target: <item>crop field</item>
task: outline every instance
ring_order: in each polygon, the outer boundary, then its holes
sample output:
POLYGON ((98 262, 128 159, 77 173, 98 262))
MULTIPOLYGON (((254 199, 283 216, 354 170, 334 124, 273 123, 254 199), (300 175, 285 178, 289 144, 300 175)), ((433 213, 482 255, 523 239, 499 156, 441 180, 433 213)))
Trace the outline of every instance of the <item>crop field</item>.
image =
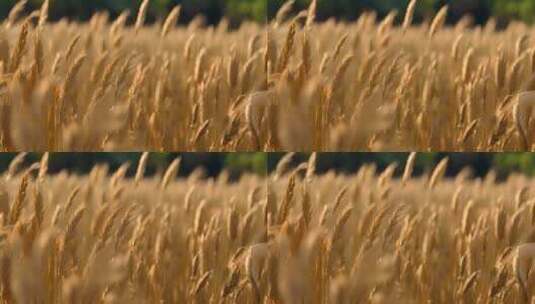
POLYGON ((528 268, 517 257, 517 244, 534 239, 535 204, 529 178, 518 174, 499 184, 492 173, 482 179, 470 179, 465 171, 453 179, 443 178, 447 159, 423 177, 411 177, 411 160, 405 165, 404 178, 393 178, 394 165, 379 173, 373 166, 364 166, 356 175, 315 174, 315 155, 297 168, 288 168, 289 155, 280 162, 275 172, 267 177, 245 175, 235 182, 229 182, 225 173, 214 179, 202 179, 199 172, 175 180, 180 161, 175 161, 158 177, 143 177, 145 159, 138 164, 135 178, 125 177, 127 164, 112 173, 103 165, 95 166, 89 175, 47 174, 47 153, 40 162, 28 167, 20 167, 20 160, 14 160, 8 171, 1 176, 0 199, 1 238, 0 243, 0 300, 4 303, 368 303, 520 303, 530 295, 531 276, 524 277, 528 268))
POLYGON ((265 43, 265 32, 259 24, 249 22, 232 31, 224 20, 215 28, 203 27, 201 18, 196 19, 186 26, 176 27, 181 7, 176 7, 163 22, 151 25, 144 24, 148 1, 131 17, 136 23, 127 26, 127 12, 114 21, 104 14, 95 15, 88 24, 64 21, 47 23, 48 0, 41 10, 29 16, 20 16, 23 0, 0 26, 0 45, 1 147, 7 151, 122 151, 126 150, 177 151, 221 151, 252 150, 256 148, 249 135, 245 116, 246 100, 249 94, 265 86, 266 79, 264 69, 262 50, 265 43))
POLYGON ((483 26, 472 26, 468 17, 452 26, 444 25, 449 7, 444 7, 432 18, 421 24, 412 24, 412 17, 417 1, 412 1, 406 12, 392 13, 380 20, 375 13, 363 14, 356 22, 345 23, 332 20, 322 23, 314 23, 314 4, 306 11, 296 16, 287 16, 291 2, 290 0, 269 25, 268 57, 271 64, 269 79, 274 84, 271 90, 275 106, 286 109, 279 112, 277 131, 279 141, 275 147, 283 147, 289 150, 328 151, 381 151, 385 150, 480 151, 531 150, 533 129, 530 118, 534 98, 529 91, 534 90, 535 53, 532 37, 533 29, 525 24, 512 22, 506 29, 498 30, 494 18, 483 26))
POLYGON ((355 22, 315 22, 316 8, 314 1, 308 10, 294 16, 289 13, 292 1, 283 6, 274 19, 261 24, 248 21, 233 29, 225 20, 216 26, 204 26, 200 17, 186 25, 175 26, 180 16, 180 7, 176 7, 167 18, 153 24, 145 24, 146 4, 128 19, 126 13, 113 21, 105 14, 96 14, 89 23, 47 22, 48 0, 41 10, 27 16, 20 15, 23 0, 0 26, 0 89, 0 144, 4 151, 113 151, 122 150, 181 151, 425 151, 476 151, 531 150, 533 125, 531 117, 534 84, 535 58, 531 27, 515 22, 500 31, 492 19, 484 26, 471 27, 468 17, 453 26, 444 26, 447 6, 426 23, 412 23, 413 1, 404 14, 391 14, 381 20, 373 13, 364 14, 355 22))
POLYGON ((225 292, 241 288, 228 281, 230 263, 240 247, 259 242, 260 234, 261 206, 265 205, 266 181, 256 175, 244 176, 237 182, 228 183, 225 173, 216 179, 202 179, 199 171, 186 178, 174 179, 180 164, 174 161, 161 177, 143 177, 143 161, 138 167, 136 178, 124 178, 127 164, 115 172, 109 172, 105 166, 95 166, 89 175, 81 176, 65 173, 46 175, 46 155, 40 163, 27 168, 20 168, 19 161, 14 161, 9 171, 1 176, 0 197, 1 236, 0 243, 0 302, 6 303, 210 303, 222 301, 225 292))
MULTIPOLYGON (((522 175, 513 175, 503 182, 496 182, 496 174, 492 172, 483 178, 471 179, 468 171, 463 171, 453 179, 443 177, 447 164, 447 159, 442 160, 432 171, 421 177, 411 177, 413 160, 399 166, 404 176, 400 178, 392 178, 396 164, 379 173, 373 165, 364 166, 356 175, 339 175, 332 173, 314 175, 314 157, 296 170, 283 174, 286 170, 284 164, 278 167, 279 174, 270 175, 269 191, 271 206, 277 206, 278 214, 283 214, 285 228, 275 239, 272 247, 278 258, 287 260, 278 271, 280 287, 278 295, 283 303, 530 303, 524 298, 531 298, 530 287, 534 282, 531 275, 526 281, 524 275, 529 268, 524 259, 517 259, 517 245, 534 240, 535 202, 533 195, 532 180, 522 175), (526 296, 517 280, 517 275, 526 283, 526 296)), ((269 290, 270 286, 265 280, 263 290, 269 290)))

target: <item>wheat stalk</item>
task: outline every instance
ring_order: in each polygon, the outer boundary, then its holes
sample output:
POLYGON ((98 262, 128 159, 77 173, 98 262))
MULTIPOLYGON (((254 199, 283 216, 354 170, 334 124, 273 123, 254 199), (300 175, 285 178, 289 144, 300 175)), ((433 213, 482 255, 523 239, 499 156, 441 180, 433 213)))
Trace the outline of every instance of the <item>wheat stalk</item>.
POLYGON ((449 6, 445 5, 439 11, 433 20, 430 27, 428 35, 431 38, 435 35, 440 28, 444 25, 448 11, 448 7, 449 6))
POLYGON ((139 9, 135 24, 135 31, 137 34, 143 25, 144 25, 146 17, 147 12, 149 7, 150 1, 151 0, 144 0, 141 4, 140 8, 139 9))
POLYGON ((276 16, 275 17, 275 24, 278 26, 280 26, 284 21, 291 10, 295 2, 295 0, 289 0, 284 3, 277 12, 276 16))
POLYGON ((417 0, 411 0, 407 8, 402 27, 404 32, 411 26, 413 20, 414 14, 416 8, 417 0))
POLYGON ((446 171, 448 162, 448 158, 447 157, 443 159, 442 159, 435 168, 432 173, 429 180, 428 187, 429 189, 433 189, 436 185, 442 178, 444 175, 446 171))
POLYGON ((39 181, 40 180, 44 179, 46 175, 48 170, 49 158, 49 153, 47 152, 45 153, 44 153, 41 159, 40 164, 38 176, 39 181))
POLYGON ((10 11, 8 15, 7 22, 7 26, 9 27, 13 26, 21 13, 24 9, 27 3, 27 0, 21 0, 16 3, 10 11))
POLYGON ((306 28, 307 27, 311 27, 313 24, 315 20, 317 7, 317 0, 312 0, 312 1, 309 6, 307 13, 306 23, 305 21, 306 28))
POLYGON ((179 169, 181 158, 176 158, 169 166, 166 171, 162 179, 161 185, 161 189, 164 190, 169 184, 173 179, 175 179, 179 169))
POLYGON ((148 161, 149 153, 150 152, 145 152, 141 155, 136 172, 135 179, 135 184, 138 185, 143 178, 143 177, 145 173, 145 169, 148 161))
POLYGON ((402 182, 404 186, 410 178, 411 178, 417 155, 416 152, 412 152, 409 156, 407 160, 402 178, 402 182))
POLYGON ((49 0, 45 0, 42 5, 40 10, 39 17, 38 25, 39 27, 43 27, 46 23, 48 19, 49 5, 49 0))
POLYGON ((172 11, 170 12, 163 25, 161 34, 162 38, 165 38, 173 27, 175 26, 180 14, 181 10, 181 6, 179 5, 174 7, 172 11))
POLYGON ((313 152, 315 153, 312 153, 309 159, 307 164, 306 175, 305 175, 307 180, 312 180, 316 170, 317 157, 317 153, 313 152))

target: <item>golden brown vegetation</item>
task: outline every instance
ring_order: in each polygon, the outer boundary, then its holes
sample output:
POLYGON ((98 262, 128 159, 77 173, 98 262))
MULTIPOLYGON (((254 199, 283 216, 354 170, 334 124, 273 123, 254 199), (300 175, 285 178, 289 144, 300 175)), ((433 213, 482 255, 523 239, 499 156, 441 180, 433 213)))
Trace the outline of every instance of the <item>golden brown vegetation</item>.
MULTIPOLYGON (((254 92, 260 92, 267 86, 263 58, 266 31, 260 25, 252 22, 242 24, 238 29, 230 30, 226 20, 215 27, 204 27, 200 17, 186 26, 176 27, 180 14, 180 7, 176 7, 164 21, 145 27, 145 14, 149 1, 144 1, 132 27, 126 25, 128 14, 123 14, 116 20, 109 20, 106 14, 95 15, 88 24, 64 21, 47 23, 48 0, 41 10, 26 17, 20 16, 25 0, 14 8, 9 17, 0 27, 0 137, 2 150, 14 151, 163 150, 167 151, 252 150, 257 148, 249 133, 250 125, 255 125, 256 121, 246 121, 245 109, 250 101, 249 95, 254 92)), ((249 117, 258 117, 257 105, 252 105, 249 117)))
MULTIPOLYGON (((518 283, 514 267, 517 245, 534 240, 535 206, 530 178, 520 175, 513 175, 503 182, 496 182, 496 174, 492 172, 480 179, 469 178, 468 170, 451 179, 442 177, 447 164, 446 159, 425 176, 399 179, 393 177, 395 164, 380 173, 372 164, 361 168, 357 174, 348 176, 330 173, 306 179, 305 168, 313 168, 313 160, 297 169, 287 172, 286 165, 279 166, 278 173, 270 176, 269 191, 270 216, 274 225, 282 224, 281 232, 271 241, 272 253, 282 266, 278 271, 279 293, 273 295, 269 279, 260 280, 262 293, 280 303, 525 303, 523 290, 518 283)), ((532 261, 527 249, 523 248, 518 276, 523 279, 532 261)), ((534 279, 532 271, 527 281, 527 297, 531 298, 534 279)), ((412 171, 410 161, 406 167, 407 177, 412 171)))
POLYGON ((395 12, 379 21, 373 13, 363 14, 355 23, 315 22, 316 4, 294 17, 289 16, 292 2, 288 2, 268 24, 245 23, 232 31, 225 20, 215 27, 204 27, 199 17, 186 26, 175 27, 181 9, 177 6, 164 21, 145 27, 145 0, 132 26, 126 26, 127 13, 112 21, 104 14, 96 15, 86 25, 69 22, 47 23, 47 2, 40 11, 23 18, 19 16, 24 2, 14 8, 10 16, 0 27, 0 141, 3 150, 65 151, 90 150, 238 151, 247 150, 278 151, 282 150, 329 151, 399 150, 474 151, 531 150, 533 143, 534 126, 531 118, 535 100, 535 48, 531 47, 531 27, 515 22, 505 30, 497 31, 493 19, 482 27, 471 27, 467 17, 454 26, 444 26, 448 7, 442 8, 435 17, 419 25, 413 25, 412 16, 417 3, 411 2, 400 26, 395 25, 395 12))
POLYGON ((534 128, 530 118, 535 100, 531 91, 518 97, 519 93, 534 90, 535 50, 532 46, 532 28, 520 23, 513 23, 504 30, 496 31, 496 22, 492 19, 483 26, 471 26, 469 17, 454 25, 444 26, 448 7, 443 7, 435 17, 419 25, 413 25, 412 18, 417 1, 411 1, 407 12, 398 16, 394 12, 379 21, 374 13, 363 14, 355 23, 345 23, 332 20, 321 23, 308 22, 314 14, 315 6, 295 16, 288 16, 289 9, 285 6, 268 28, 268 79, 272 96, 271 129, 267 123, 261 141, 266 142, 268 138, 276 138, 268 146, 272 149, 319 151, 371 150, 494 151, 532 149, 534 128), (401 26, 396 25, 396 15, 402 22, 401 26))
MULTIPOLYGON (((236 293, 248 283, 243 276, 233 285, 228 282, 233 256, 240 252, 241 247, 261 242, 262 208, 265 204, 266 190, 265 178, 246 174, 238 182, 229 183, 225 174, 214 180, 201 179, 201 172, 197 172, 186 178, 174 179, 180 164, 176 161, 159 177, 138 177, 143 175, 144 165, 140 163, 136 179, 125 178, 127 164, 113 173, 104 166, 96 166, 86 177, 62 173, 52 176, 46 174, 46 155, 42 162, 29 168, 20 168, 20 159, 15 160, 9 171, 0 177, 0 303, 195 303, 232 302, 230 293, 236 293)), ((251 297, 248 291, 240 299, 251 297)))
POLYGON ((525 297, 531 297, 531 287, 535 280, 527 271, 530 265, 529 244, 515 251, 517 245, 534 239, 535 201, 530 186, 532 180, 523 176, 512 176, 504 183, 497 183, 493 172, 482 179, 469 179, 465 171, 453 179, 442 178, 447 160, 423 177, 411 177, 411 162, 407 165, 403 179, 393 178, 394 165, 379 173, 373 166, 365 166, 355 175, 315 174, 315 157, 295 169, 288 168, 289 155, 268 178, 245 175, 236 183, 228 183, 225 173, 214 180, 200 179, 198 172, 185 179, 174 179, 179 166, 177 161, 157 178, 143 177, 144 161, 139 162, 136 178, 125 178, 126 165, 108 175, 106 167, 96 166, 88 176, 77 176, 64 173, 52 176, 46 173, 47 158, 29 168, 20 168, 20 158, 15 160, 7 173, 1 175, 0 198, 1 237, 0 242, 0 301, 11 303, 327 303, 522 303, 525 297))

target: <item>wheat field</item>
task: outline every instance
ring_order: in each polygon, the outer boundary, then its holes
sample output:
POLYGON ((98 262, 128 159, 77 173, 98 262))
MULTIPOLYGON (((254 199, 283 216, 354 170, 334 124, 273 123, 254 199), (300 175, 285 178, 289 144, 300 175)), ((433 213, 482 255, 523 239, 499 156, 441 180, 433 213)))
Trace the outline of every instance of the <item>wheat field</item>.
POLYGON ((445 25, 448 7, 444 7, 432 18, 420 24, 412 24, 412 15, 419 2, 412 0, 406 12, 393 12, 381 20, 372 12, 361 15, 357 21, 348 23, 331 20, 321 23, 315 22, 315 0, 308 10, 294 16, 288 14, 292 1, 283 6, 268 27, 268 78, 274 106, 280 108, 274 117, 271 133, 264 134, 263 138, 270 138, 270 134, 277 134, 274 148, 282 147, 289 151, 493 151, 531 150, 533 129, 530 118, 534 100, 531 90, 535 89, 532 76, 535 71, 535 49, 533 45, 533 28, 515 21, 505 29, 498 30, 494 18, 482 26, 472 26, 468 17, 453 25, 445 25))
POLYGON ((96 165, 88 175, 76 175, 65 172, 49 176, 46 169, 47 159, 46 153, 42 161, 27 168, 20 166, 20 160, 14 160, 9 170, 0 177, 0 218, 1 226, 0 249, 0 302, 8 303, 211 303, 224 301, 225 288, 240 288, 227 284, 232 257, 244 246, 261 241, 261 206, 265 205, 266 183, 264 178, 254 175, 245 175, 236 182, 229 182, 228 175, 222 174, 216 179, 203 179, 200 170, 185 178, 174 179, 180 168, 179 160, 173 162, 161 177, 143 177, 145 159, 138 166, 136 178, 125 178, 127 163, 111 173, 105 165, 96 165))
POLYGON ((446 6, 433 18, 421 24, 412 23, 412 12, 417 4, 413 0, 406 13, 389 15, 381 20, 373 13, 364 13, 356 22, 315 22, 316 6, 314 0, 309 9, 296 15, 290 14, 292 1, 283 6, 273 19, 263 24, 246 22, 234 29, 224 20, 216 26, 204 26, 200 17, 185 25, 176 26, 181 11, 179 5, 165 19, 153 24, 145 24, 146 4, 128 19, 127 13, 112 21, 105 13, 95 15, 87 24, 67 21, 47 22, 48 0, 40 11, 22 17, 23 0, 0 26, 0 143, 3 151, 119 151, 132 150, 173 151, 531 151, 533 128, 531 117, 534 99, 535 50, 532 39, 533 27, 514 22, 500 31, 492 19, 485 26, 470 26, 469 17, 454 25, 443 25, 448 12, 446 6))
MULTIPOLYGON (((282 160, 275 174, 270 175, 269 200, 278 220, 284 218, 282 231, 273 241, 273 252, 284 266, 278 270, 279 286, 276 303, 528 303, 516 278, 519 269, 514 267, 518 245, 527 242, 534 242, 535 204, 533 197, 532 179, 522 175, 511 175, 506 181, 498 182, 493 171, 483 178, 471 179, 469 170, 464 170, 453 178, 444 178, 448 160, 444 159, 430 172, 420 177, 412 177, 413 160, 399 166, 404 174, 399 178, 392 177, 397 164, 393 164, 380 173, 374 165, 363 166, 355 175, 344 175, 331 172, 321 175, 314 175, 314 156, 309 162, 289 171, 282 160)), ((527 297, 531 298, 530 287, 534 281, 531 275, 527 285, 527 297)), ((271 287, 264 280, 264 291, 271 287)))
POLYGON ((134 25, 127 24, 129 14, 125 13, 115 20, 110 20, 106 13, 97 14, 87 24, 64 20, 54 23, 47 22, 48 0, 41 10, 28 16, 20 16, 23 0, 0 26, 0 46, 1 146, 4 151, 145 151, 233 151, 258 149, 249 136, 245 112, 248 96, 266 86, 262 50, 265 43, 264 31, 260 24, 246 22, 237 29, 230 30, 228 22, 223 21, 215 27, 205 27, 201 17, 184 26, 175 26, 180 16, 180 6, 176 7, 165 20, 151 25, 144 23, 148 1, 130 18, 136 20, 134 25))
MULTIPOLYGON (((21 168, 20 160, 14 160, 8 171, 0 175, 0 301, 6 303, 339 303, 525 303, 523 290, 516 278, 520 270, 514 267, 518 245, 534 240, 535 208, 531 179, 521 175, 512 175, 508 180, 498 183, 494 172, 481 179, 471 179, 465 170, 453 179, 443 177, 447 164, 447 158, 425 176, 413 177, 409 160, 402 178, 393 178, 395 164, 380 173, 371 165, 364 166, 355 175, 315 174, 315 157, 295 168, 288 167, 290 154, 280 162, 276 171, 266 177, 247 175, 235 182, 229 182, 226 174, 210 179, 203 179, 198 171, 186 178, 174 178, 181 167, 178 159, 160 176, 144 177, 146 158, 138 163, 135 178, 125 177, 127 164, 110 173, 106 166, 98 165, 87 175, 76 175, 65 172, 54 175, 47 174, 47 153, 40 163, 21 168)), ((535 282, 529 275, 526 297, 530 297, 529 282, 535 282)))

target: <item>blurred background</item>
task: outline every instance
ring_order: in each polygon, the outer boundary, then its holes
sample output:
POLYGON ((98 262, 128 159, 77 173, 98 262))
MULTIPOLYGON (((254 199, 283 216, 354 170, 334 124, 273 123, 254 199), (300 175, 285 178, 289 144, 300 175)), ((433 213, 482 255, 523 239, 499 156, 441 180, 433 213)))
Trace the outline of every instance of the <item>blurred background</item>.
MULTIPOLYGON (((448 157, 449 161, 446 176, 456 176, 463 168, 468 167, 472 172, 474 177, 480 177, 485 176, 492 168, 497 174, 497 178, 502 180, 513 173, 521 173, 531 176, 535 176, 535 153, 418 153, 415 164, 414 171, 414 175, 418 176, 427 173, 433 169, 443 157, 448 157)), ((317 167, 316 171, 320 174, 332 170, 336 172, 349 174, 354 173, 364 164, 375 164, 380 172, 393 163, 399 164, 394 175, 401 176, 409 153, 319 153, 317 156, 317 167)), ((283 153, 269 153, 268 157, 267 168, 268 172, 273 172, 276 168, 277 164, 285 154, 283 153)), ((297 166, 301 163, 307 161, 310 156, 308 153, 296 153, 292 159, 292 166, 297 166)))
MULTIPOLYGON (((265 22, 267 7, 267 2, 272 0, 151 0, 147 17, 147 22, 152 22, 164 19, 168 13, 175 5, 182 5, 182 10, 180 22, 189 23, 196 15, 204 15, 206 24, 218 24, 224 15, 233 24, 237 24, 247 19, 265 22)), ((50 11, 49 16, 51 20, 57 20, 62 18, 66 18, 76 20, 87 20, 98 11, 106 11, 113 20, 124 11, 130 11, 130 21, 132 22, 136 16, 142 0, 50 0, 50 11)), ((0 0, 0 17, 4 19, 18 0, 0 0)), ((40 7, 44 0, 28 0, 26 7, 26 12, 30 12, 40 7)))
MULTIPOLYGON (((187 23, 196 15, 204 15, 207 24, 218 24, 225 15, 232 25, 236 25, 245 20, 266 21, 266 17, 273 18, 285 0, 151 0, 147 21, 152 22, 163 19, 174 6, 179 5, 183 6, 181 21, 187 23)), ((517 19, 532 23, 535 19, 535 0, 419 0, 415 18, 416 23, 431 18, 441 6, 448 4, 450 8, 447 22, 456 22, 464 15, 469 14, 473 16, 475 24, 481 24, 486 22, 490 16, 495 16, 499 25, 504 25, 511 20, 517 19)), ((115 18, 122 12, 128 9, 131 13, 131 21, 135 16, 142 0, 50 0, 50 19, 56 20, 63 18, 78 20, 88 20, 95 12, 102 11, 108 12, 111 18, 115 18)), ((325 20, 332 17, 347 20, 355 20, 363 11, 376 10, 381 17, 393 10, 398 10, 398 21, 402 18, 409 0, 318 0, 318 20, 325 20)), ((0 17, 4 19, 17 0, 0 0, 0 17)), ((311 0, 295 0, 294 12, 307 8, 311 0)), ((44 0, 28 0, 27 12, 38 9, 44 0)))
MULTIPOLYGON (((418 0, 415 15, 415 22, 421 22, 425 20, 431 20, 439 9, 445 5, 449 6, 447 23, 456 23, 462 16, 469 15, 472 17, 474 25, 486 23, 491 16, 494 16, 499 27, 503 27, 512 20, 521 20, 530 23, 535 21, 535 0, 418 0)), ((349 20, 355 20, 362 12, 372 10, 377 12, 380 17, 384 17, 390 12, 394 10, 398 12, 397 19, 398 22, 402 21, 406 9, 410 0, 318 0, 317 13, 319 20, 325 20, 333 17, 338 19, 349 20)), ((271 19, 286 0, 268 0, 268 13, 271 19)), ((307 7, 312 0, 296 0, 294 7, 294 11, 299 11, 307 7)))
MULTIPOLYGON (((201 168, 207 177, 216 177, 225 169, 229 174, 231 179, 236 179, 245 173, 265 175, 274 171, 278 163, 285 153, 259 153, 150 153, 146 171, 147 175, 161 174, 176 157, 182 158, 179 176, 187 176, 197 168, 201 168)), ((498 178, 503 179, 513 173, 521 173, 531 176, 535 176, 535 153, 418 153, 414 170, 415 175, 425 174, 432 170, 443 157, 449 157, 449 163, 446 176, 454 176, 465 167, 469 167, 476 177, 484 176, 492 169, 496 171, 498 178)), ((126 162, 131 164, 127 176, 134 176, 141 153, 49 153, 49 173, 55 173, 64 170, 80 174, 87 174, 95 164, 107 164, 112 172, 126 162)), ((369 164, 375 164, 380 172, 393 163, 398 163, 397 175, 401 175, 409 153, 317 153, 317 173, 322 174, 330 170, 349 174, 357 172, 362 165, 369 164)), ((6 170, 17 153, 0 153, 0 173, 6 170)), ((292 159, 291 165, 296 166, 308 160, 310 153, 296 153, 292 159)), ((29 153, 25 156, 24 165, 28 166, 41 159, 43 153, 29 153)))
MULTIPOLYGON (((147 176, 158 174, 162 174, 168 166, 175 158, 180 157, 181 161, 178 176, 187 176, 198 168, 202 169, 206 177, 213 177, 217 176, 224 170, 228 171, 230 179, 235 180, 245 173, 252 173, 260 175, 265 175, 267 162, 267 153, 150 153, 145 172, 147 176)), ((65 170, 78 174, 85 174, 89 173, 94 165, 99 164, 108 164, 111 173, 116 170, 123 164, 127 162, 131 164, 126 176, 134 176, 142 153, 49 153, 49 173, 53 174, 65 170)), ((17 153, 0 153, 0 172, 6 171, 17 153)), ((35 162, 39 162, 43 154, 41 153, 29 153, 25 155, 23 165, 28 166, 35 162)))

